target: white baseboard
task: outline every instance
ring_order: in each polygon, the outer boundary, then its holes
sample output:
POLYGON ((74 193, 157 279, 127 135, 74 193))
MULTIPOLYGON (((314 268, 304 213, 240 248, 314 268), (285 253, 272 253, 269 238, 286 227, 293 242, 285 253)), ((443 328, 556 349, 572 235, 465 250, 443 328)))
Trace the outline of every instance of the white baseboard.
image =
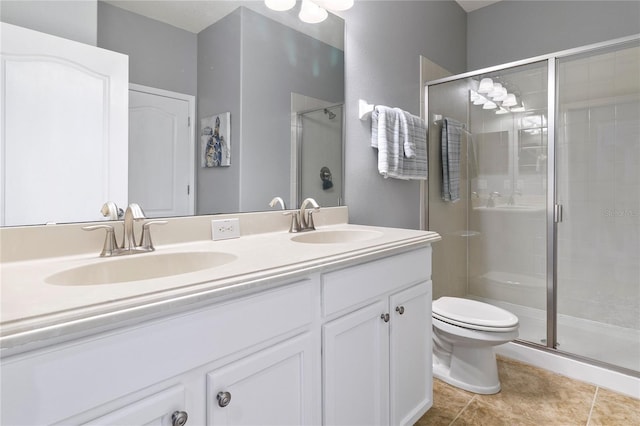
POLYGON ((517 343, 511 342, 506 344, 495 347, 496 354, 519 361, 560 374, 567 377, 586 382, 624 394, 640 400, 640 378, 627 375, 598 366, 592 365, 584 362, 530 347, 517 343))

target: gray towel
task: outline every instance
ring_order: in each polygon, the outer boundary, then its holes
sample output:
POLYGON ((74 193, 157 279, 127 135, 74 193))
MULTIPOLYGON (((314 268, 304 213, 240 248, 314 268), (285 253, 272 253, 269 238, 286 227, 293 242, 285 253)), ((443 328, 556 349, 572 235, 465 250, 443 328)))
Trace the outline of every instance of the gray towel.
POLYGON ((393 108, 382 106, 376 106, 372 113, 371 146, 378 149, 378 170, 381 175, 386 178, 390 177, 405 180, 427 180, 427 159, 426 126, 420 118, 398 108, 393 108))
POLYGON ((460 175, 460 135, 462 128, 462 124, 454 119, 444 117, 443 122, 441 136, 442 174, 442 197, 444 201, 456 202, 460 199, 459 193, 460 175))

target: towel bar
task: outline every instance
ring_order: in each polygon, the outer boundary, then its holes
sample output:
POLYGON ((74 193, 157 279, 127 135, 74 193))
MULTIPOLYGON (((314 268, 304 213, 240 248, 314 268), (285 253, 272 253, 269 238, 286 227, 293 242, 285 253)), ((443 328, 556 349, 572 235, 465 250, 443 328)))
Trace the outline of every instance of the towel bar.
POLYGON ((375 105, 367 103, 367 101, 360 99, 359 102, 359 118, 364 121, 370 118, 372 112, 375 106, 375 105))

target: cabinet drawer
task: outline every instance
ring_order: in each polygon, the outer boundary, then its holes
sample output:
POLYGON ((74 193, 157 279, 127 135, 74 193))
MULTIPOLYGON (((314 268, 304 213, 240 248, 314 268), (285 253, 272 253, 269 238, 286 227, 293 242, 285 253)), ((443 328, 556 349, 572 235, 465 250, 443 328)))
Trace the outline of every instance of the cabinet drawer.
POLYGON ((0 424, 50 424, 72 416, 183 373, 196 367, 206 364, 267 341, 311 323, 314 310, 312 306, 313 281, 307 280, 233 301, 110 333, 47 349, 27 355, 7 359, 2 362, 2 386, 3 394, 0 424), (33 401, 38 401, 38 410, 32 410, 33 401))
POLYGON ((407 285, 429 280, 431 275, 431 246, 424 248, 359 265, 328 273, 322 276, 322 306, 324 317, 407 285))

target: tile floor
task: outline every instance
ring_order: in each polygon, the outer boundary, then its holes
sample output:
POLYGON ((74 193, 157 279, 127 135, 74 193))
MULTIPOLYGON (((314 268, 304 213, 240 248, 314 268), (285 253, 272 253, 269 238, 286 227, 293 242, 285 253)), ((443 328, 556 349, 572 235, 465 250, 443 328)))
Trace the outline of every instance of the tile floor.
POLYGON ((455 425, 485 425, 489 426, 510 425, 579 426, 590 425, 615 426, 640 425, 640 400, 635 399, 597 386, 567 378, 551 372, 505 358, 499 357, 498 366, 502 389, 497 395, 478 395, 456 388, 436 379, 434 381, 434 405, 414 426, 455 425))

